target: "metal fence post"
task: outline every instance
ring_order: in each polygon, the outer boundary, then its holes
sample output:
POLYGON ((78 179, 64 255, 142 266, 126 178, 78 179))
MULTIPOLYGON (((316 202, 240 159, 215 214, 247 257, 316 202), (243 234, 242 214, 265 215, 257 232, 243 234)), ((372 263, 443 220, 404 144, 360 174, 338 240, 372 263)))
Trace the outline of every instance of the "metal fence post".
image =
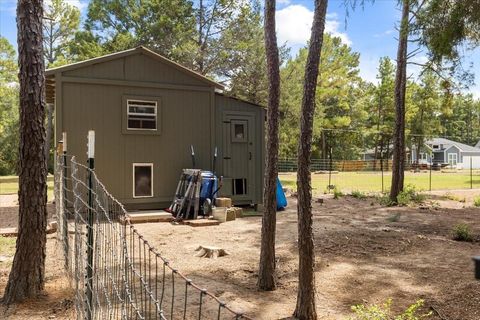
POLYGON ((472 160, 472 156, 470 156, 470 188, 473 189, 473 175, 472 160))
POLYGON ((63 210, 63 222, 62 220, 63 228, 63 234, 62 234, 64 243, 64 247, 65 267, 68 271, 69 263, 69 250, 68 227, 68 216, 67 211, 68 213, 67 207, 68 203, 67 198, 67 176, 68 172, 67 167, 67 133, 63 131, 62 136, 62 148, 63 154, 62 152, 63 172, 62 182, 63 210))
POLYGON ((430 164, 429 179, 429 191, 432 191, 432 172, 433 162, 433 158, 431 158, 430 164))
POLYGON ((92 130, 88 132, 88 149, 87 153, 88 161, 88 207, 87 214, 88 212, 87 227, 87 262, 86 271, 87 275, 86 294, 87 298, 86 311, 87 320, 93 319, 93 313, 92 315, 93 307, 93 244, 94 240, 93 229, 94 218, 93 203, 93 194, 92 190, 93 186, 94 155, 95 134, 92 130))
POLYGON ((329 170, 329 176, 328 189, 328 193, 330 193, 331 187, 331 182, 332 166, 332 149, 330 149, 329 170))
POLYGON ((381 154, 381 182, 382 190, 382 194, 384 194, 384 175, 383 158, 383 151, 381 154))

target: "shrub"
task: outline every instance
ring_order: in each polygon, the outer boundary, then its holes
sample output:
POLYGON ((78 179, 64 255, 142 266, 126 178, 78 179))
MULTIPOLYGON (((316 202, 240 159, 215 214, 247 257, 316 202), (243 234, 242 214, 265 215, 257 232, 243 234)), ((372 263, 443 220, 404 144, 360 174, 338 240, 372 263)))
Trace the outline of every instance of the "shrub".
POLYGON ((397 197, 397 204, 405 206, 408 205, 413 202, 414 203, 420 203, 424 201, 425 201, 426 197, 425 195, 421 194, 416 190, 415 186, 409 184, 405 186, 404 190, 399 193, 397 197))
POLYGON ((334 188, 333 191, 333 197, 334 199, 338 199, 343 196, 344 196, 344 195, 340 189, 336 188, 334 188))
POLYGON ((368 306, 362 305, 357 305, 352 307, 352 311, 356 314, 348 319, 353 320, 418 320, 425 319, 431 316, 432 312, 424 314, 420 314, 419 310, 424 304, 424 300, 419 300, 410 306, 404 311, 400 314, 394 315, 391 310, 392 303, 392 299, 388 299, 384 304, 380 305, 376 305, 376 304, 368 306))
POLYGON ((383 194, 381 195, 376 197, 376 198, 381 205, 386 206, 390 206, 394 205, 390 199, 389 195, 387 194, 383 194))
POLYGON ((367 198, 367 195, 364 193, 358 190, 354 190, 353 192, 352 190, 351 196, 357 199, 363 200, 367 198))
POLYGON ((476 207, 480 207, 480 197, 475 197, 474 200, 474 206, 476 207))
POLYGON ((465 241, 469 242, 473 241, 473 237, 471 229, 469 225, 464 223, 460 223, 456 225, 455 225, 453 229, 453 239, 459 241, 465 241))

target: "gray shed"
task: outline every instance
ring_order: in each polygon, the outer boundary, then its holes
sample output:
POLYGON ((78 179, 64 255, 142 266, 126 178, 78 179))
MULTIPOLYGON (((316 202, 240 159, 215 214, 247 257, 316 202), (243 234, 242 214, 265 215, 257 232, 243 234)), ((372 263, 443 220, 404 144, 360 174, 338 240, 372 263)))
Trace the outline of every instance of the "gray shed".
POLYGON ((68 153, 77 156, 78 161, 86 161, 86 137, 89 130, 96 131, 95 162, 96 172, 109 191, 129 209, 149 209, 164 208, 172 201, 182 168, 191 168, 190 145, 195 147, 197 168, 211 170, 214 148, 218 146, 217 175, 223 177, 222 195, 231 196, 235 205, 262 203, 264 159, 264 132, 265 110, 260 106, 238 99, 224 95, 222 85, 159 55, 143 47, 128 50, 73 64, 47 70, 47 102, 55 104, 55 135, 57 142, 65 131, 68 138, 68 153))

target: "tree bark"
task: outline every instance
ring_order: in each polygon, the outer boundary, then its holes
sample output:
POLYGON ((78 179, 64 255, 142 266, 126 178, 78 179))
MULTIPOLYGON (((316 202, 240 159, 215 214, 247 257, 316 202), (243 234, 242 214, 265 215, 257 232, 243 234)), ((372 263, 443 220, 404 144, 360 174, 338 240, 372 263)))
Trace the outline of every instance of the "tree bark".
POLYGON ((264 212, 262 221, 261 246, 258 283, 257 282, 258 289, 267 291, 276 289, 275 276, 275 244, 276 222, 276 181, 278 174, 278 159, 279 141, 278 130, 280 86, 279 56, 275 28, 275 0, 265 0, 265 17, 264 28, 269 91, 267 117, 267 129, 266 158, 264 184, 264 212))
POLYGON ((294 312, 294 317, 301 319, 317 319, 315 298, 316 292, 314 271, 315 261, 312 213, 311 203, 312 199, 310 166, 311 160, 311 150, 314 114, 315 108, 315 98, 319 68, 321 50, 323 42, 323 37, 328 0, 316 0, 308 55, 305 68, 304 85, 300 124, 300 136, 298 150, 297 188, 298 192, 298 202, 297 206, 298 214, 298 236, 299 258, 299 279, 296 308, 294 312))
POLYGON ((47 174, 44 149, 45 145, 45 131, 44 124, 45 108, 44 95, 45 91, 43 49, 42 44, 42 27, 43 5, 42 0, 19 0, 17 6, 18 47, 20 95, 20 135, 19 158, 19 231, 16 246, 16 251, 4 297, 4 302, 8 304, 20 301, 26 298, 36 296, 43 290, 44 286, 46 235, 46 224, 47 220, 46 209, 47 192, 46 179, 47 174))
POLYGON ((390 200, 394 203, 396 203, 398 194, 403 190, 404 184, 405 154, 405 104, 406 82, 407 45, 408 43, 409 23, 408 22, 409 18, 410 0, 403 0, 403 5, 401 23, 399 34, 399 40, 397 54, 397 66, 395 82, 395 117, 396 121, 394 131, 394 145, 393 154, 392 177, 392 181, 390 195, 390 200))

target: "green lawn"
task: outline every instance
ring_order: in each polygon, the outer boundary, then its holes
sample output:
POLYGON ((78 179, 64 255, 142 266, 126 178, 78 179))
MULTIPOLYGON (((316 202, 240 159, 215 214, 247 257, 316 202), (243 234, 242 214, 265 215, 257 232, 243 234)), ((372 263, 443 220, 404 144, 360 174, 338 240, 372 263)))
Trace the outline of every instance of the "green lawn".
MULTIPOLYGON (((339 172, 331 175, 331 184, 343 191, 348 192, 356 190, 364 192, 382 192, 382 177, 381 173, 375 172, 339 172)), ((431 180, 432 190, 459 189, 466 189, 470 188, 470 172, 468 171, 448 172, 432 171, 432 176, 431 180)), ((429 190, 430 180, 430 174, 428 171, 419 173, 405 172, 405 184, 412 184, 419 190, 429 190)), ((312 174, 312 184, 313 192, 317 194, 324 192, 329 184, 329 174, 312 174)), ((279 177, 284 187, 296 189, 296 173, 290 173, 282 174, 282 172, 279 177)), ((384 185, 384 192, 390 188, 391 178, 391 172, 384 173, 383 183, 384 185)), ((480 171, 473 171, 473 188, 480 188, 480 171)))
MULTIPOLYGON (((18 176, 0 176, 0 195, 9 194, 17 194, 18 192, 18 176)), ((48 193, 48 198, 49 200, 53 199, 53 183, 54 177, 50 175, 47 177, 48 193)))
POLYGON ((5 261, 0 261, 0 270, 7 269, 11 267, 16 246, 16 237, 0 237, 0 256, 3 256, 3 260, 5 261))

